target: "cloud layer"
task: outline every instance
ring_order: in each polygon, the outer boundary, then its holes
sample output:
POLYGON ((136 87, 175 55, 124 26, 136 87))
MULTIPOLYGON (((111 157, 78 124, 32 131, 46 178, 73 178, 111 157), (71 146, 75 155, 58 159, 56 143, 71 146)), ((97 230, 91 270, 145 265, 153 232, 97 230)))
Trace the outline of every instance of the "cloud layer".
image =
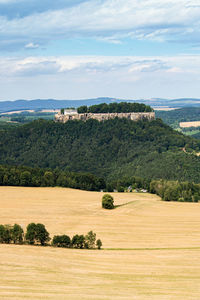
POLYGON ((128 98, 133 98, 167 97, 171 98, 180 97, 199 97, 199 92, 198 85, 200 78, 200 56, 184 56, 162 57, 120 57, 88 56, 68 57, 29 57, 21 59, 19 58, 0 58, 0 79, 1 100, 23 98, 51 98, 70 99, 106 96, 128 98))
POLYGON ((19 49, 30 43, 41 45, 47 45, 50 41, 58 39, 65 39, 78 37, 102 39, 109 41, 120 42, 123 38, 156 40, 161 41, 182 42, 195 45, 200 44, 200 6, 198 0, 161 0, 125 0, 59 0, 55 1, 51 0, 45 0, 41 1, 35 0, 0 0, 0 32, 1 48, 9 50, 14 48, 19 49))

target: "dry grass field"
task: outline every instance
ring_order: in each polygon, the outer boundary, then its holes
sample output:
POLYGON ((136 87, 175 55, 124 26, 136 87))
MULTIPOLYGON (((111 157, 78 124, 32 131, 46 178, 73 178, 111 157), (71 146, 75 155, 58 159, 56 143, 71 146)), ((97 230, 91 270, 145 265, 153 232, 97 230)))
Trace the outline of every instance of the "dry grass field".
POLYGON ((51 235, 58 234, 67 234, 71 236, 76 233, 85 234, 92 229, 102 241, 104 250, 78 250, 31 246, 0 245, 0 274, 1 278, 0 291, 0 299, 121 299, 200 299, 200 203, 185 203, 163 202, 156 196, 148 194, 130 193, 114 193, 115 204, 120 206, 111 211, 103 210, 101 206, 101 200, 103 193, 80 191, 70 189, 54 188, 36 188, 0 187, 0 224, 7 224, 19 223, 25 228, 29 222, 40 222, 44 224, 51 235))
POLYGON ((200 121, 194 121, 192 122, 180 122, 179 126, 182 128, 198 127, 200 126, 200 121))

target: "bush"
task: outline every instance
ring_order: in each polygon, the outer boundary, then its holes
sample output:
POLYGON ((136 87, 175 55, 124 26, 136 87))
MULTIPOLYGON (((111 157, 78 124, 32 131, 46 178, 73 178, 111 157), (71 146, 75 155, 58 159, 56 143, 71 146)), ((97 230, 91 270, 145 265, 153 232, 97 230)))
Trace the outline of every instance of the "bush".
POLYGON ((114 207, 114 201, 113 197, 109 194, 105 194, 102 198, 102 207, 106 209, 113 209, 114 207))

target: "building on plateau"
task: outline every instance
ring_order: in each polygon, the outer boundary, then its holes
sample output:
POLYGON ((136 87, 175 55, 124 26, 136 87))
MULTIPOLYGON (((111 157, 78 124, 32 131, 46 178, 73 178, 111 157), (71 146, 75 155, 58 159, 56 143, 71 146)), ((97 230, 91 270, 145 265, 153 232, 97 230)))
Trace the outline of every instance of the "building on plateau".
POLYGON ((117 118, 115 117, 122 118, 126 118, 135 121, 146 119, 150 120, 154 120, 155 118, 155 112, 142 112, 116 113, 78 113, 77 110, 71 109, 64 109, 64 111, 59 113, 55 115, 55 121, 58 122, 65 123, 70 120, 79 120, 86 121, 90 119, 95 119, 99 121, 102 121, 117 118))

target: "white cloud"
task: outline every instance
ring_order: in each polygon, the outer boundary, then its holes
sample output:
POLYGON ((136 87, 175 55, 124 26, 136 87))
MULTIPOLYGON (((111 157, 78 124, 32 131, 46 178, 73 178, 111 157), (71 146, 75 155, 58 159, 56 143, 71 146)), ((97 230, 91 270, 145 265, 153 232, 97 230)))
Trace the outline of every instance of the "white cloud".
POLYGON ((71 7, 52 10, 48 10, 48 5, 46 11, 38 12, 33 11, 33 15, 29 15, 19 18, 10 19, 3 15, 0 19, 0 40, 11 40, 16 41, 16 39, 32 40, 34 44, 40 41, 47 42, 55 38, 91 37, 96 38, 104 38, 112 42, 117 42, 124 37, 131 37, 141 39, 185 41, 188 43, 200 43, 200 22, 199 18, 200 12, 200 6, 188 0, 142 0, 101 0, 103 1, 94 0, 85 2, 80 1, 71 7))
POLYGON ((39 48, 39 44, 29 43, 25 45, 25 48, 28 49, 35 49, 39 48))
POLYGON ((0 81, 1 99, 43 98, 74 99, 104 96, 127 98, 131 99, 142 98, 153 98, 166 97, 170 98, 183 97, 199 97, 200 63, 200 55, 193 56, 154 57, 137 57, 129 56, 125 57, 115 56, 110 57, 106 56, 72 56, 52 57, 0 58, 0 81))
POLYGON ((143 73, 156 73, 154 72, 169 73, 200 74, 200 55, 186 56, 158 57, 160 56, 155 57, 113 56, 72 56, 50 57, 30 57, 19 59, 21 58, 0 58, 0 77, 6 77, 44 75, 52 75, 70 73, 82 75, 86 74, 99 73, 104 74, 118 72, 120 78, 120 74, 124 73, 128 74, 132 73, 141 75, 143 73))

